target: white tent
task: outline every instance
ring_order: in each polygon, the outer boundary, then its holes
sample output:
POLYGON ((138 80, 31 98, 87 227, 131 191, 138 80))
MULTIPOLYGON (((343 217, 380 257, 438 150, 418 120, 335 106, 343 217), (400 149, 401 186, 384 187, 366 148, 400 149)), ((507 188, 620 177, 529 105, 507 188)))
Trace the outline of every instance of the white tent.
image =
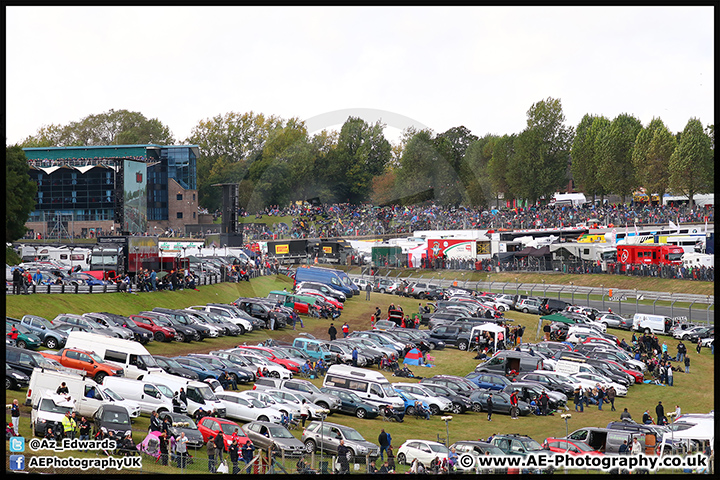
POLYGON ((471 338, 473 338, 480 335, 481 332, 487 331, 495 334, 494 339, 495 346, 494 350, 497 351, 497 333, 503 333, 504 337, 506 334, 506 327, 504 327, 494 323, 483 323, 483 324, 473 327, 471 334, 471 338))
POLYGON ((665 444, 668 439, 681 440, 686 440, 687 446, 689 452, 691 440, 708 441, 712 444, 714 443, 714 421, 709 419, 693 419, 687 418, 686 420, 691 423, 696 423, 696 425, 684 430, 675 431, 671 434, 667 434, 663 437, 663 441, 661 444, 660 452, 664 452, 665 444))

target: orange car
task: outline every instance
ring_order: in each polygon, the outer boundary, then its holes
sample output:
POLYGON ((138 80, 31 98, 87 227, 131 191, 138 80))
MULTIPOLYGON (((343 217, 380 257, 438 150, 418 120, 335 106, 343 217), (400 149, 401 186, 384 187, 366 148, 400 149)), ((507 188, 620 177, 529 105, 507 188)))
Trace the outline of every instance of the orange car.
POLYGON ((44 351, 38 353, 49 359, 55 360, 65 367, 84 371, 99 384, 102 384, 103 379, 108 375, 123 376, 124 373, 123 368, 107 363, 93 352, 74 348, 64 348, 56 352, 44 351))

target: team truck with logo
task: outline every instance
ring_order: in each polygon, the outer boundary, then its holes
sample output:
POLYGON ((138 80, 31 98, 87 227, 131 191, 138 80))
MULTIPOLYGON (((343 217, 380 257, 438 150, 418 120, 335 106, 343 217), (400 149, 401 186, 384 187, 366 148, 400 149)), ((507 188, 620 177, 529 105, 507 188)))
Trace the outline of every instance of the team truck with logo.
POLYGON ((161 267, 160 261, 159 238, 155 236, 99 236, 97 240, 97 244, 93 247, 90 262, 90 270, 103 272, 103 278, 110 279, 127 274, 134 276, 139 272, 146 269, 160 271, 161 267))
POLYGON ((641 264, 648 265, 681 265, 684 252, 683 247, 663 244, 621 244, 617 246, 617 261, 623 265, 637 265, 641 264))

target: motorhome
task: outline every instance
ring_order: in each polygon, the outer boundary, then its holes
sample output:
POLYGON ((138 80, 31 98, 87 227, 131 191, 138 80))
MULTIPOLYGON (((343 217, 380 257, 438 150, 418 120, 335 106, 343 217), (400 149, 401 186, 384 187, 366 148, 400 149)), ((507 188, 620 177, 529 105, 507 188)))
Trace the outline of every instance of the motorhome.
POLYGON ((87 332, 73 331, 67 337, 66 348, 77 348, 94 352, 104 360, 116 363, 123 367, 125 377, 136 379, 141 378, 149 373, 163 371, 144 346, 135 341, 113 338, 87 332))
POLYGON ((361 398, 375 405, 381 406, 390 404, 395 408, 402 410, 404 409, 404 402, 393 388, 392 384, 379 372, 362 368, 358 368, 342 365, 332 365, 328 370, 323 381, 323 386, 339 388, 351 391, 355 393, 361 398))

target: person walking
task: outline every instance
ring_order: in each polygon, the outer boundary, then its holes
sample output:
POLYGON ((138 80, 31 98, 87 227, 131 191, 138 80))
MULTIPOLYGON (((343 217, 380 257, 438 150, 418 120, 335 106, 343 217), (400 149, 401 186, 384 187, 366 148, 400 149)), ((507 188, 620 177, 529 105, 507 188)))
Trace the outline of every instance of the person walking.
POLYGON ((614 404, 615 399, 616 395, 616 391, 613 385, 608 388, 607 394, 607 398, 611 405, 611 411, 616 411, 614 404))
POLYGON ((380 448, 380 457, 381 463, 384 459, 384 453, 388 448, 390 444, 389 436, 384 429, 381 429, 381 432, 378 437, 378 441, 380 448))
POLYGON ((365 290, 366 292, 366 301, 368 301, 370 300, 370 296, 372 289, 372 287, 370 283, 367 283, 366 286, 365 290))
POLYGON ((487 400, 486 408, 488 415, 488 421, 491 421, 491 419, 493 411, 493 401, 492 394, 489 394, 487 400))
POLYGON ((334 323, 331 323, 329 329, 328 328, 328 333, 330 337, 330 341, 332 341, 336 340, 337 331, 334 325, 334 323))
POLYGON ((687 374, 691 373, 689 372, 690 366, 690 357, 686 355, 684 359, 685 373, 687 374))
POLYGON ((344 338, 348 337, 349 333, 349 325, 346 320, 346 322, 342 325, 342 329, 343 337, 344 338))

